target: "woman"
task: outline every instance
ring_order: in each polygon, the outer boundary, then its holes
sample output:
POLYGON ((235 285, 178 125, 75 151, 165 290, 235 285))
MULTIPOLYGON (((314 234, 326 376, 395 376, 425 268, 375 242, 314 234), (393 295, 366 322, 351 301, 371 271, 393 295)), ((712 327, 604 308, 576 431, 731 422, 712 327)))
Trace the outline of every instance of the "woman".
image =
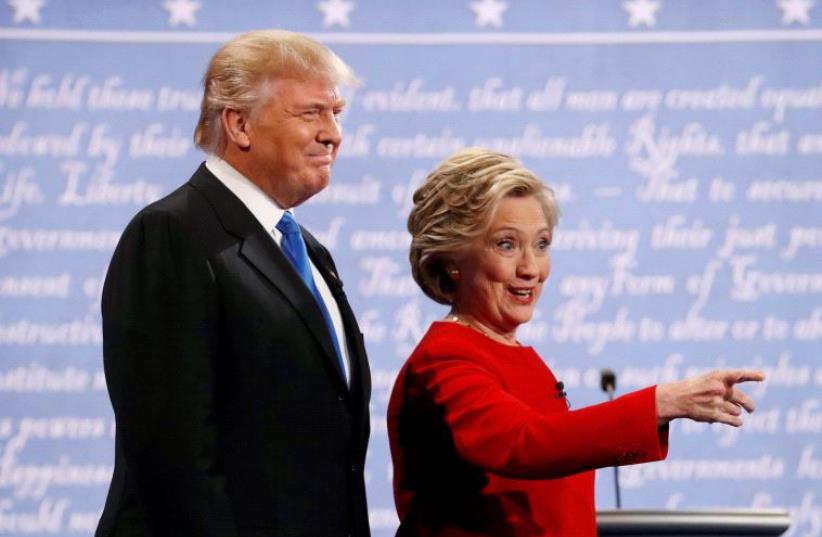
POLYGON ((407 225, 412 236, 410 257, 414 279, 429 297, 452 308, 445 320, 434 322, 398 375, 388 407, 388 426, 394 469, 395 498, 401 523, 398 536, 596 536, 594 501, 594 468, 658 460, 667 456, 668 422, 678 417, 741 426, 741 408, 753 412, 754 403, 734 386, 739 382, 764 378, 756 371, 718 371, 696 378, 644 389, 603 404, 571 411, 567 407, 560 384, 532 347, 522 346, 516 339, 517 326, 530 320, 550 268, 549 247, 558 213, 551 189, 509 156, 474 147, 455 154, 434 170, 414 195, 414 206, 407 225))

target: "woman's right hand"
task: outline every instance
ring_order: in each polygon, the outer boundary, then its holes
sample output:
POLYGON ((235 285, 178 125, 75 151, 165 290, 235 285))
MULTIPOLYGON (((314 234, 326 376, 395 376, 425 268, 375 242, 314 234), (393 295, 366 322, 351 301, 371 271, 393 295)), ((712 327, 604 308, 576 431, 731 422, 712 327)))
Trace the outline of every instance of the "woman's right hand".
POLYGON ((656 391, 656 404, 658 425, 662 426, 677 418, 689 418, 696 421, 711 423, 718 422, 738 427, 742 425, 741 413, 744 408, 749 414, 755 410, 754 401, 735 386, 741 382, 765 380, 764 372, 752 370, 716 370, 705 374, 670 383, 658 385, 656 391))

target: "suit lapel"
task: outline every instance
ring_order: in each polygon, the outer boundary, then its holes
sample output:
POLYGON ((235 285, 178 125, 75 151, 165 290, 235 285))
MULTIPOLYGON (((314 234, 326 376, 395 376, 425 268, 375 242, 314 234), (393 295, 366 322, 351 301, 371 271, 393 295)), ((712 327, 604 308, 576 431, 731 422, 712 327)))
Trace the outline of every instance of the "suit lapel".
POLYGON ((326 257, 328 255, 318 241, 307 230, 302 230, 310 258, 326 282, 340 311, 348 345, 350 365, 350 391, 361 395, 371 388, 368 382, 368 374, 365 357, 366 352, 363 346, 359 328, 354 314, 343 290, 343 285, 334 268, 326 257))
POLYGON ((314 297, 267 230, 263 228, 253 215, 237 197, 210 172, 205 166, 201 165, 190 181, 191 185, 198 189, 207 198, 225 229, 242 240, 238 254, 269 280, 288 301, 322 348, 326 357, 326 361, 333 369, 340 389, 348 391, 342 376, 325 321, 314 297))

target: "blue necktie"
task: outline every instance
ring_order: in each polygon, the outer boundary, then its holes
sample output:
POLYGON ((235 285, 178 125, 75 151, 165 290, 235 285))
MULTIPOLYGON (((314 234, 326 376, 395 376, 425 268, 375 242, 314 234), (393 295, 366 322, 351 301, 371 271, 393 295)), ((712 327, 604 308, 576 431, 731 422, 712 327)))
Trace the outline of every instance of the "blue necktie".
POLYGON ((341 372, 344 378, 346 377, 342 356, 334 327, 328 310, 313 279, 306 247, 299 226, 289 212, 285 211, 276 226, 283 236, 281 247, 286 256, 292 264, 314 297, 324 318, 340 367, 341 372))

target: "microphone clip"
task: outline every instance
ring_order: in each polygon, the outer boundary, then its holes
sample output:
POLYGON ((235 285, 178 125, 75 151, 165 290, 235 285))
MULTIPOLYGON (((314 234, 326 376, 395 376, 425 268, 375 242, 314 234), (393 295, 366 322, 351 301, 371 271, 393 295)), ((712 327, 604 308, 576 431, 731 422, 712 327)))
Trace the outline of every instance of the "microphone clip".
POLYGON ((567 398, 567 394, 564 389, 564 384, 562 381, 558 381, 555 385, 556 393, 556 398, 560 399, 564 399, 566 404, 569 409, 571 405, 569 399, 567 398))

